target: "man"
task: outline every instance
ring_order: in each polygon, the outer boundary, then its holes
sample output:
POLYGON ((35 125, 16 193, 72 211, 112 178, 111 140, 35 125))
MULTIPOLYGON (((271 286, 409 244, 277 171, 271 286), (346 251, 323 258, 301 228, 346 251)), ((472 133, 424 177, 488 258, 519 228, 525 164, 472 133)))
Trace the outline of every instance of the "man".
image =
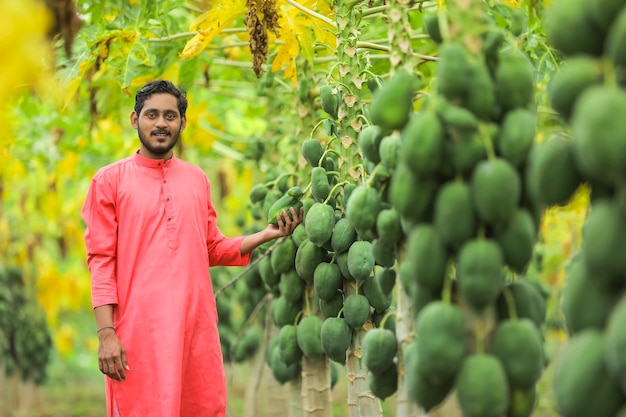
POLYGON ((140 148, 134 155, 101 168, 92 180, 82 212, 86 224, 85 237, 88 264, 92 282, 92 299, 99 336, 98 358, 100 371, 106 375, 107 417, 212 417, 225 415, 226 387, 217 326, 217 315, 208 267, 219 265, 242 266, 248 264, 252 250, 265 242, 291 234, 302 219, 302 214, 290 209, 292 220, 284 210, 277 226, 270 225, 259 233, 231 238, 224 237, 217 225, 215 209, 211 200, 209 180, 200 168, 175 157, 172 150, 185 127, 187 102, 185 94, 169 81, 155 81, 147 84, 137 92, 130 120, 140 139, 140 148))

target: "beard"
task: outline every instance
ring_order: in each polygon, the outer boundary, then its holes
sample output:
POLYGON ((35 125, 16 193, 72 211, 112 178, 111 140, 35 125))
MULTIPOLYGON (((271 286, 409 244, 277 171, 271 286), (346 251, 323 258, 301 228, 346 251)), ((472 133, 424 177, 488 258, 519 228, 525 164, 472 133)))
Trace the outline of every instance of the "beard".
POLYGON ((167 131, 172 137, 165 137, 166 141, 162 142, 150 143, 150 140, 144 134, 140 128, 138 130, 138 134, 141 144, 152 154, 157 157, 162 156, 166 156, 174 147, 177 143, 180 137, 180 130, 174 133, 175 132, 167 131))

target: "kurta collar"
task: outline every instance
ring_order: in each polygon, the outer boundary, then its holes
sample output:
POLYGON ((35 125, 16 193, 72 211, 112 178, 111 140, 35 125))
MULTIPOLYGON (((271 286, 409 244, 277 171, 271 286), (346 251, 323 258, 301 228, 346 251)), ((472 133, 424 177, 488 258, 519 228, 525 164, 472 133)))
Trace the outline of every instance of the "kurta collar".
POLYGON ((138 150, 134 155, 134 161, 138 164, 142 166, 155 168, 164 167, 169 167, 174 164, 176 159, 174 154, 169 160, 165 161, 161 159, 153 159, 145 157, 139 154, 138 150))

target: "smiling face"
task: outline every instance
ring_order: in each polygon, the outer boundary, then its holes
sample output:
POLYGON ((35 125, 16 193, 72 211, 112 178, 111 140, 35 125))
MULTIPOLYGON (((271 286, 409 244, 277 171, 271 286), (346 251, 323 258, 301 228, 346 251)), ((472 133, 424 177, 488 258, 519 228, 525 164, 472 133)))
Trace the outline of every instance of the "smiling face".
POLYGON ((186 125, 186 117, 181 117, 177 104, 177 98, 171 94, 165 93, 155 93, 146 99, 142 109, 140 113, 133 112, 131 115, 131 123, 134 128, 138 130, 138 134, 141 144, 139 153, 143 156, 154 159, 167 159, 171 158, 173 149, 186 125))

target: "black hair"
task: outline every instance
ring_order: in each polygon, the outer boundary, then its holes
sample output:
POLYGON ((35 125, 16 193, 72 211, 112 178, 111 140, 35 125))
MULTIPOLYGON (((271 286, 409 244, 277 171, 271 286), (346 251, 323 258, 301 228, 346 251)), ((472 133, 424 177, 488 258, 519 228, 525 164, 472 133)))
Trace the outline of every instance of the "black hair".
POLYGON ((175 86, 172 82, 165 80, 156 80, 148 83, 138 90, 135 97, 135 102, 134 111, 139 115, 144 106, 145 101, 152 95, 158 93, 166 93, 175 96, 177 100, 177 105, 181 118, 185 117, 188 103, 186 96, 186 92, 175 86))

